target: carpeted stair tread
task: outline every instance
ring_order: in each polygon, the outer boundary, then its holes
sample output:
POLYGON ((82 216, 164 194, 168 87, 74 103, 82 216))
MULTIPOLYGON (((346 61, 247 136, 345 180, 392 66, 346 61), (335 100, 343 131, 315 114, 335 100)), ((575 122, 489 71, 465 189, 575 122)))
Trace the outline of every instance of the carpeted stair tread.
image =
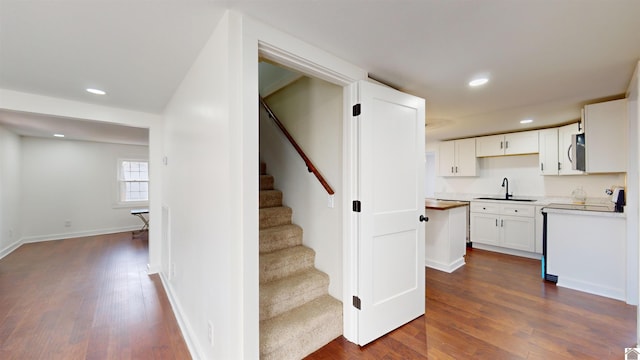
POLYGON ((342 303, 328 295, 325 295, 297 308, 270 319, 260 322, 260 358, 264 360, 279 359, 277 360, 300 359, 310 354, 342 334, 342 303))
POLYGON ((292 209, 287 207, 273 207, 269 208, 263 208, 259 209, 259 225, 260 229, 276 226, 283 225, 291 223, 292 209))
POLYGON ((292 223, 292 209, 282 205, 283 193, 274 189, 274 177, 267 174, 266 164, 260 162, 259 221, 259 237, 260 325, 260 360, 299 360, 319 349, 341 335, 343 326, 342 303, 328 295, 329 275, 314 268, 315 251, 303 245, 303 228, 292 223))
POLYGON ((277 190, 259 190, 259 208, 279 207, 282 206, 282 201, 283 195, 281 191, 277 190))
POLYGON ((260 175, 259 190, 269 190, 274 189, 274 177, 270 175, 260 175))
POLYGON ((328 275, 314 268, 277 280, 268 282, 261 285, 260 290, 260 321, 274 317, 328 293, 329 279, 328 275))
POLYGON ((293 224, 288 224, 261 229, 259 233, 259 243, 260 253, 264 253, 279 250, 284 248, 302 245, 303 230, 300 226, 293 224))
POLYGON ((259 255, 259 276, 261 284, 270 281, 277 280, 314 267, 315 254, 314 250, 304 246, 297 246, 259 255))

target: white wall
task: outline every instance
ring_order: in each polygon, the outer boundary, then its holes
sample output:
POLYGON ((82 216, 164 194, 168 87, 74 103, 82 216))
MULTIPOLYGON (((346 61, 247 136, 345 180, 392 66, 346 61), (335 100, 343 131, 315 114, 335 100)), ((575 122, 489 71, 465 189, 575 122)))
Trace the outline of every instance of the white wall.
POLYGON ((118 207, 117 178, 118 159, 139 159, 148 160, 148 146, 139 146, 28 137, 21 137, 21 160, 22 240, 27 242, 66 238, 132 230, 142 227, 141 220, 130 214, 130 207, 118 207), (71 225, 66 227, 65 221, 70 221, 71 225))
POLYGON ((230 328, 240 320, 240 315, 232 310, 237 300, 232 297, 232 279, 239 266, 231 255, 232 243, 240 240, 233 237, 231 203, 239 200, 240 194, 230 192, 232 187, 230 174, 232 145, 230 133, 229 56, 229 19, 226 15, 221 21, 171 100, 165 112, 166 124, 166 153, 168 160, 164 173, 164 198, 171 215, 169 242, 171 264, 163 264, 163 270, 175 268, 175 277, 169 272, 169 288, 177 307, 186 331, 185 336, 196 358, 219 359, 239 358, 234 344, 238 342, 230 328), (211 347, 207 338, 207 321, 213 325, 216 345, 211 347))
POLYGON ((268 173, 275 176, 275 187, 284 193, 283 203, 293 209, 293 222, 303 227, 303 243, 316 251, 316 268, 330 275, 329 293, 342 301, 342 248, 343 244, 342 231, 343 194, 342 187, 342 88, 318 79, 304 77, 268 97, 266 101, 296 141, 335 191, 334 208, 328 208, 328 194, 313 174, 308 172, 305 163, 271 119, 262 110, 260 118, 260 156, 262 161, 266 162, 268 173))
POLYGON ((8 130, 0 126, 0 259, 15 249, 20 243, 21 234, 20 217, 21 202, 20 199, 21 188, 20 173, 20 160, 21 156, 20 137, 8 130))
POLYGON ((490 195, 503 195, 505 190, 501 185, 503 177, 507 177, 509 181, 509 190, 517 197, 535 196, 540 197, 571 197, 572 191, 581 185, 589 198, 606 198, 605 190, 613 185, 625 185, 625 174, 603 174, 560 176, 545 176, 539 175, 538 154, 526 155, 482 158, 478 158, 478 177, 436 177, 436 192, 485 194, 490 195))

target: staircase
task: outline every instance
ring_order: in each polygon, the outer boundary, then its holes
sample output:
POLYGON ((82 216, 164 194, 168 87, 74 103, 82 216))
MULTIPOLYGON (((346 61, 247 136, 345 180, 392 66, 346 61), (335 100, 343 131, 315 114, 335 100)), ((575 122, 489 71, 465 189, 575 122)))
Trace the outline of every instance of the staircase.
POLYGON ((314 267, 315 251, 302 245, 302 228, 291 223, 292 209, 282 206, 282 192, 274 189, 274 178, 266 173, 266 165, 260 164, 260 194, 259 199, 260 245, 260 356, 262 360, 275 359, 280 360, 301 359, 325 345, 342 334, 342 303, 328 294, 329 276, 314 267))

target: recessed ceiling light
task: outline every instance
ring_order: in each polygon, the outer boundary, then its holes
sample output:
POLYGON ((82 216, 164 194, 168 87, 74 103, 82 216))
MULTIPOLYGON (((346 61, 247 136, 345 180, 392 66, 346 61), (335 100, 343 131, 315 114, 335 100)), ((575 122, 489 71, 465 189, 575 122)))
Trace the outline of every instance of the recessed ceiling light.
POLYGON ((489 80, 488 78, 484 77, 480 78, 477 78, 469 82, 469 86, 474 87, 480 86, 486 84, 489 80))
POLYGON ((106 93, 105 91, 98 89, 91 88, 87 88, 86 91, 93 94, 100 95, 105 95, 106 93))
POLYGON ((531 119, 525 119, 520 121, 521 124, 526 124, 531 123, 534 121, 531 119))
POLYGON ((52 136, 62 138, 66 136, 63 134, 61 134, 57 133, 52 136))

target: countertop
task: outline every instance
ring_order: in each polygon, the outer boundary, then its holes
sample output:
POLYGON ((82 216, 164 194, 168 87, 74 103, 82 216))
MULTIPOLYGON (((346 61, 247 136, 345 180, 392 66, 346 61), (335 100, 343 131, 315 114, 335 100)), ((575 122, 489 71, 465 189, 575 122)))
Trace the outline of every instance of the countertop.
POLYGON ((447 210, 458 207, 469 206, 468 202, 458 201, 452 201, 440 200, 429 198, 425 198, 425 208, 435 210, 447 210))
MULTIPOLYGON (((483 194, 455 193, 435 193, 437 199, 448 199, 445 201, 482 201, 502 203, 512 203, 526 205, 532 205, 540 207, 545 207, 545 213, 571 214, 593 216, 600 216, 626 218, 626 213, 619 213, 608 211, 592 211, 578 210, 558 209, 552 208, 553 204, 572 204, 573 200, 569 197, 550 197, 528 196, 523 197, 536 200, 531 202, 522 202, 510 200, 480 200, 479 197, 498 197, 501 195, 483 194), (551 205, 551 208, 545 206, 551 205)), ((586 203, 589 205, 603 206, 613 206, 608 197, 595 197, 593 198, 588 198, 586 203)))
POLYGON ((592 211, 573 209, 562 209, 550 207, 545 207, 542 211, 548 214, 564 214, 586 216, 596 216, 603 217, 622 218, 626 218, 626 214, 624 213, 608 211, 592 211))

